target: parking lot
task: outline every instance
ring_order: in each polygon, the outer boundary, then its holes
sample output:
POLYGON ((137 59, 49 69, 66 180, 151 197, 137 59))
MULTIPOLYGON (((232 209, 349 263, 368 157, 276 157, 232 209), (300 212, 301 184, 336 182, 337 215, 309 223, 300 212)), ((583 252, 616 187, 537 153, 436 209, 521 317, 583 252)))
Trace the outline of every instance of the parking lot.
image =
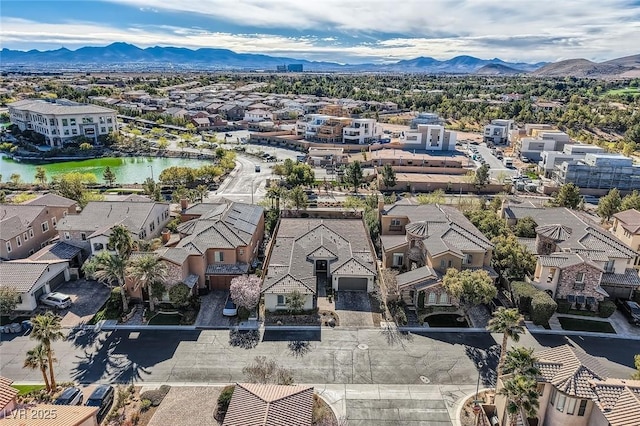
MULTIPOLYGON (((490 174, 492 178, 496 178, 499 174, 503 173, 510 177, 514 177, 518 174, 518 170, 514 167, 510 168, 505 167, 504 162, 491 153, 491 149, 486 146, 486 144, 482 145, 470 145, 470 155, 474 154, 473 150, 475 150, 479 156, 483 159, 490 169, 490 174)), ((477 161, 478 165, 482 165, 482 161, 477 161)))
POLYGON ((64 327, 74 327, 82 323, 88 322, 104 304, 109 297, 110 289, 106 286, 95 281, 81 279, 76 281, 70 281, 59 287, 56 291, 70 296, 72 301, 72 306, 68 309, 60 310, 59 313, 62 317, 61 325, 64 327))

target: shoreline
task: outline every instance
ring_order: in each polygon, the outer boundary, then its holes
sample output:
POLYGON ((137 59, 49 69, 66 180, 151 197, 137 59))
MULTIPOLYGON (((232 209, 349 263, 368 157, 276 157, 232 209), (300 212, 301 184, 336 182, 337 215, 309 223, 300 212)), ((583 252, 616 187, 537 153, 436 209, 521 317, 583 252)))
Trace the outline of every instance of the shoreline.
POLYGON ((51 157, 37 156, 25 156, 8 153, 3 153, 5 157, 17 163, 32 164, 50 164, 66 162, 91 160, 103 158, 135 157, 158 158, 184 158, 202 160, 215 159, 215 155, 206 153, 197 153, 186 151, 177 151, 167 150, 161 153, 158 151, 145 153, 118 151, 114 151, 101 155, 79 156, 55 156, 51 157))

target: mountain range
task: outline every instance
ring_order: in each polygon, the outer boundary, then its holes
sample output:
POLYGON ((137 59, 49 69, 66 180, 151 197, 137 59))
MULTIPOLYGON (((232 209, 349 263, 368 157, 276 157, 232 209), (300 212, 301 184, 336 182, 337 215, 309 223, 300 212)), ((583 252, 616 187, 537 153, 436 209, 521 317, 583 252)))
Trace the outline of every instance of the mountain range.
POLYGON ((62 48, 55 50, 42 51, 36 50, 22 51, 3 48, 0 52, 0 63, 3 70, 25 68, 29 69, 52 68, 104 69, 109 68, 144 70, 149 69, 202 70, 276 70, 276 66, 290 64, 302 64, 305 71, 380 72, 400 72, 442 74, 454 74, 507 75, 527 73, 537 76, 592 76, 596 77, 633 73, 640 70, 640 55, 631 56, 601 63, 597 63, 582 59, 563 61, 556 63, 510 63, 497 58, 487 60, 465 55, 441 61, 430 57, 423 57, 382 64, 342 64, 330 62, 312 61, 283 57, 278 57, 261 54, 238 53, 225 49, 207 48, 193 49, 173 47, 149 47, 144 49, 128 43, 117 42, 103 47, 84 47, 73 50, 62 48))

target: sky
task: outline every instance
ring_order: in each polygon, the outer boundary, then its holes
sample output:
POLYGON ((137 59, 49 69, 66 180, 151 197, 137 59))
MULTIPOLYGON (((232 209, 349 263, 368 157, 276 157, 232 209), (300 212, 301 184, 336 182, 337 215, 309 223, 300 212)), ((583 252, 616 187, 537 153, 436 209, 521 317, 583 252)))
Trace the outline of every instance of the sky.
POLYGON ((1 0, 0 5, 0 42, 2 47, 19 50, 68 48, 73 50, 83 46, 103 46, 115 42, 126 42, 142 47, 160 46, 225 48, 241 53, 259 53, 303 59, 346 63, 391 62, 423 56, 444 60, 459 55, 470 55, 485 59, 498 58, 514 62, 533 62, 580 58, 601 61, 640 53, 640 0, 320 0, 81 0, 63 1, 1 0))

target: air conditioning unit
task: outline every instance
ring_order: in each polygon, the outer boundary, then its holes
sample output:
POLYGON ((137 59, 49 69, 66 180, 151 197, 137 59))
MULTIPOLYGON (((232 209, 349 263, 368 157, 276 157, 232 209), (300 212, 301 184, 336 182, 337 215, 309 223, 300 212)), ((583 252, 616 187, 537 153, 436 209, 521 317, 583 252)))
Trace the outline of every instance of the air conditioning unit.
POLYGON ((490 422, 492 426, 497 426, 501 423, 500 422, 497 416, 493 416, 490 418, 490 422))

